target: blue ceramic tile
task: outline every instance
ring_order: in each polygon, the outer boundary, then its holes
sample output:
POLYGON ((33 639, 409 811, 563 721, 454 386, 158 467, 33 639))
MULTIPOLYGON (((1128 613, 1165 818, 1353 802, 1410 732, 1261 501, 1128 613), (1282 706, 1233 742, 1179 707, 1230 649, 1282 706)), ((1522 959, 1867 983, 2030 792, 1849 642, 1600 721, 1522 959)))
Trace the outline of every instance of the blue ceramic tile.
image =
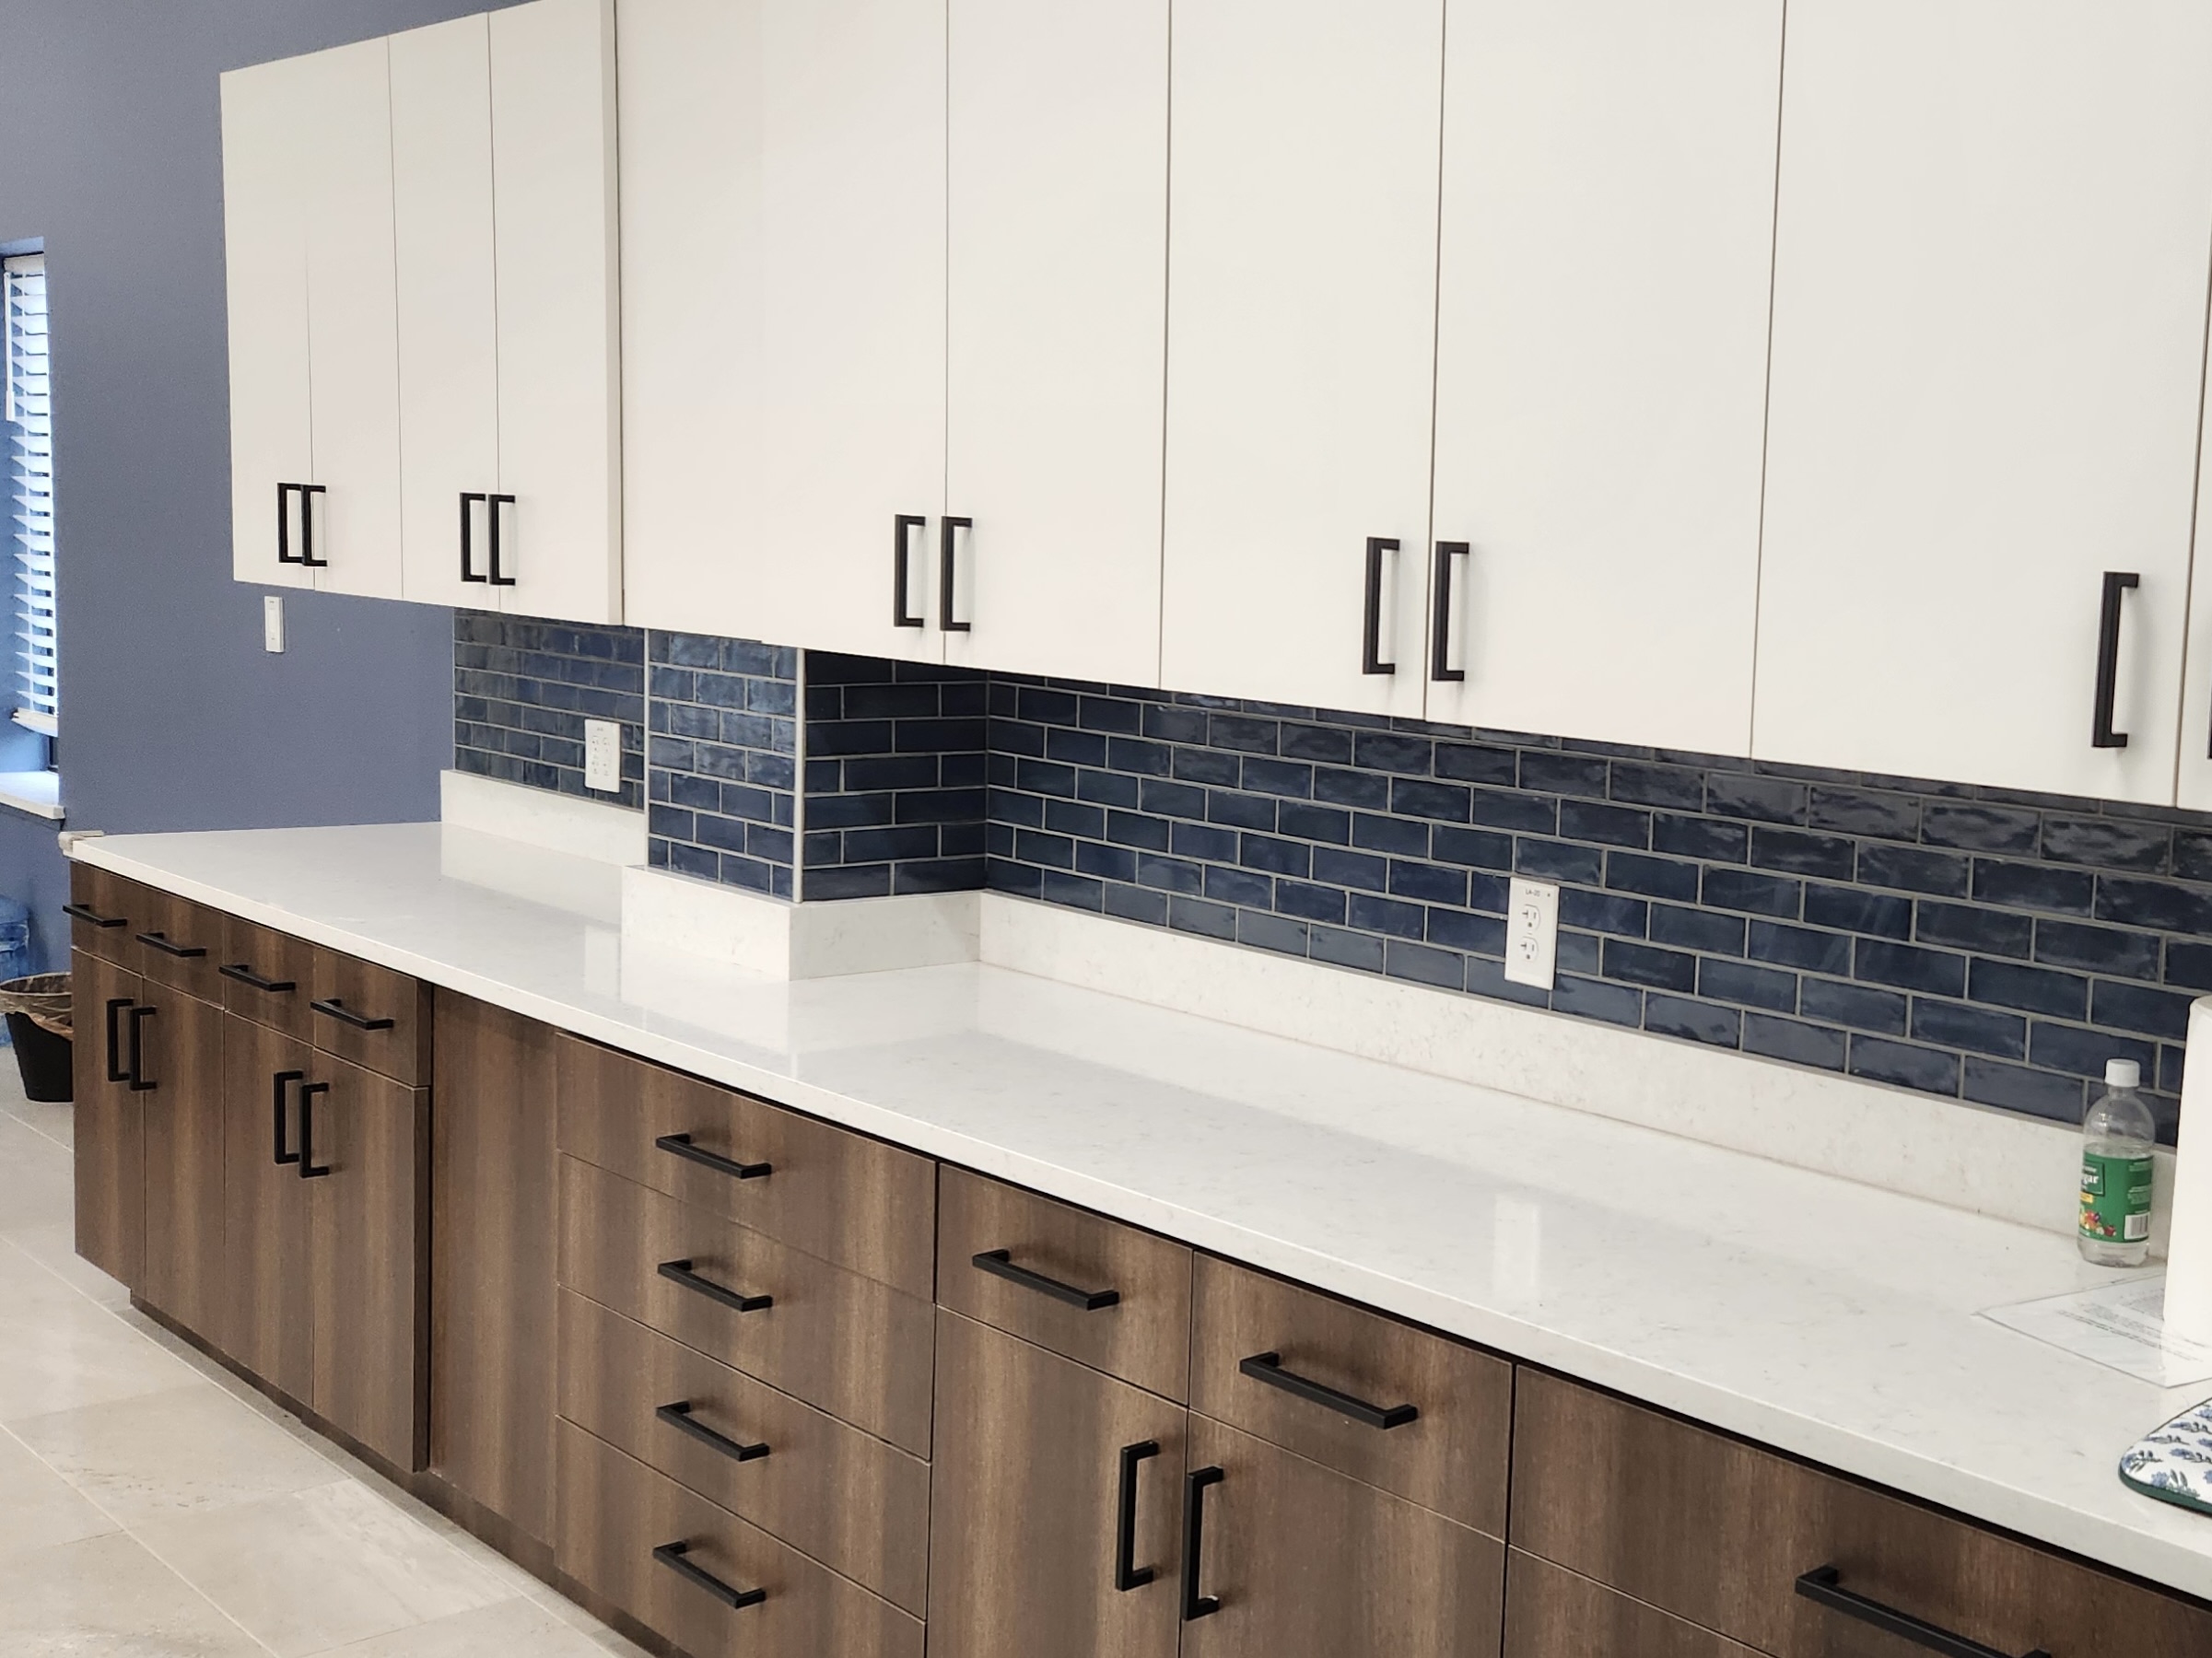
POLYGON ((1526 751, 1520 755, 1519 785, 1522 789, 1604 800, 1608 795, 1611 764, 1605 760, 1572 754, 1526 751))
POLYGON ((1073 726, 1078 723, 1080 713, 1080 699, 1075 694, 1036 686, 1024 686, 1020 691, 1017 704, 1021 719, 1048 725, 1073 726))
MULTIPOLYGON (((1106 768, 1111 740, 1102 733, 1059 728, 1045 729, 1045 757, 1079 767, 1106 768)), ((1128 765, 1114 768, 1133 775, 1166 775, 1167 768, 1164 764, 1155 767, 1128 765)), ((1168 751, 1149 745, 1148 752, 1165 755, 1168 751)), ((1226 768, 1234 781, 1234 765, 1226 768)), ((1211 780, 1200 776, 1198 781, 1211 780)))
POLYGON ((1082 876, 1048 869, 1044 871, 1040 895, 1045 902, 1079 909, 1103 911, 1103 883, 1082 876))
POLYGON ((2093 987, 2089 1018, 2094 1025, 2181 1041, 2188 1035, 2189 1009, 2195 997, 2186 993, 2156 989, 2146 986, 2103 979, 2093 987))
POLYGON ((1698 958, 1686 953, 1616 939, 1607 939, 1602 949, 1602 972, 1606 977, 1653 988, 1689 992, 1696 988, 1698 958))
POLYGON ((1957 1096, 1960 1085, 1960 1058, 1958 1055, 1856 1034, 1851 1039, 1847 1070, 1854 1076, 1932 1093, 1957 1096))
POLYGON ((1651 835, 1651 814, 1647 811, 1576 800, 1562 800, 1559 806, 1558 833, 1562 838, 1587 841, 1634 850, 1647 849, 1651 835))
POLYGON ((1568 886, 1560 893, 1560 925, 1635 940, 1644 938, 1648 928, 1648 906, 1644 901, 1568 886))
POLYGON ((1178 821, 1174 826, 1171 840, 1171 849, 1179 857, 1231 863, 1236 860, 1238 837, 1235 833, 1211 825, 1178 821))
POLYGON ((1653 993, 1646 996, 1644 1029, 1651 1033, 1729 1048, 1740 1046, 1742 1016, 1738 1010, 1653 993))
POLYGON ((1800 983, 1799 1012, 1805 1018, 1825 1023, 1848 1027, 1854 1030, 1902 1035, 1906 1030, 1910 1004, 1904 996, 1808 976, 1800 983))
POLYGON ((1140 852, 1136 861, 1136 880, 1143 886, 1174 893, 1188 895, 1197 893, 1203 889, 1204 867, 1178 858, 1140 852))
POLYGON ((2114 876, 2099 876, 2094 915, 2099 920, 2200 935, 2212 932, 2212 893, 2170 882, 2114 876))
POLYGON ((1298 957, 1306 956, 1309 946, 1309 929, 1304 922, 1256 910, 1243 910, 1237 917, 1237 941, 1245 945, 1298 957))
POLYGON ((2212 945, 2173 940, 2166 943, 2164 978, 2167 984, 2201 991, 2212 991, 2212 945))
POLYGON ((1648 936, 1653 942, 1704 952, 1733 955, 1745 954, 1746 925, 1745 917, 1691 908, 1656 904, 1649 908, 1648 936))
POLYGON ((1208 800, 1208 821, 1220 826, 1268 833, 1276 830, 1278 802, 1269 797, 1251 795, 1231 789, 1211 789, 1208 800))
POLYGON ((1338 727, 1285 723, 1280 727, 1280 753, 1282 757, 1337 766, 1349 765, 1352 758, 1352 738, 1351 732, 1338 727))
MULTIPOLYGON (((1473 954, 1503 957, 1506 924, 1500 917, 1469 913, 1466 910, 1445 907, 1432 907, 1428 910, 1425 935, 1430 943, 1473 954)), ((1569 935, 1562 935, 1562 944, 1569 935)))
POLYGON ((1103 772, 1086 771, 1079 774, 1077 790, 1079 798, 1086 801, 1117 808, 1133 809, 1139 806, 1141 794, 1140 779, 1103 772))
POLYGON ((1900 940, 1911 936, 1913 906, 1909 900, 1856 888, 1808 883, 1805 892, 1801 918, 1810 925, 1900 940))
POLYGON ((1715 815, 1755 820, 1773 823, 1804 824, 1808 810, 1808 786, 1778 777, 1715 771, 1707 776, 1706 810, 1715 815))
POLYGON ((1041 893, 1043 870, 996 857, 987 860, 986 883, 990 890, 1020 896, 1036 897, 1041 893))
POLYGON ((1272 910, 1274 900, 1272 878, 1241 870, 1209 865, 1204 871, 1203 894, 1211 900, 1237 906, 1272 910))
POLYGON ((1141 781, 1140 801, 1142 811, 1149 814, 1200 822, 1204 819, 1207 802, 1206 790, 1193 786, 1148 778, 1141 781))
POLYGON ((1469 790, 1466 787, 1403 777, 1393 778, 1390 794, 1390 810, 1397 814, 1445 823, 1466 823, 1469 815, 1469 790))
POLYGON ((1550 1005, 1552 992, 1540 988, 1514 983, 1504 978, 1503 962, 1469 958, 1466 987, 1469 993, 1492 999, 1541 1008, 1550 1005))
POLYGON ((1350 844, 1351 813, 1339 808, 1285 801, 1278 805, 1277 826, 1282 835, 1310 842, 1338 845, 1350 844))
POLYGON ((1609 888, 1684 904, 1697 903, 1701 872, 1695 864, 1614 850, 1606 856, 1603 884, 1609 888))
POLYGON ((1803 901, 1803 884, 1797 880, 1726 868, 1707 868, 1703 874, 1703 903, 1712 907, 1792 919, 1798 917, 1803 901))
POLYGON ((1655 852, 1715 862, 1742 863, 1748 858, 1749 829, 1742 824, 1661 813, 1654 814, 1652 847, 1655 852))
POLYGON ((1103 910, 1109 916, 1163 928, 1167 924, 1168 899, 1165 894, 1144 888, 1109 882, 1104 887, 1103 910))
POLYGON ((2041 854, 2048 860, 2158 874, 2167 870, 2173 832, 2167 826, 2094 817, 2044 815, 2041 854))
POLYGON ((1516 841, 1515 868, 1516 872, 1541 880, 1594 886, 1600 883, 1606 856, 1598 848, 1571 843, 1526 838, 1516 841))
POLYGON ((992 718, 987 724, 987 744, 994 752, 1010 753, 1039 759, 1045 755, 1047 742, 1047 729, 1042 726, 1010 720, 992 718))
POLYGON ((1914 937, 1919 942, 1970 950, 1990 954, 2025 959, 2031 955, 2036 923, 2027 917, 2006 911, 1921 899, 1916 905, 1914 937))
POLYGON ((1704 806, 1705 773, 1684 767, 1616 760, 1610 769, 1610 797, 1614 800, 1691 812, 1702 811, 1704 806))
POLYGON ((1201 710, 1153 703, 1143 706, 1142 734, 1162 741, 1202 746, 1206 740, 1209 717, 1201 710))
POLYGON ((889 895, 891 889, 891 870, 889 866, 879 864, 808 869, 804 878, 803 893, 807 902, 840 900, 889 895))
POLYGON ((1510 870, 1513 863, 1513 844, 1511 835, 1480 830, 1470 830, 1438 824, 1431 834, 1431 856, 1438 860, 1493 870, 1510 870))
POLYGON ((1853 940, 1845 934, 1821 931, 1784 923, 1755 920, 1750 923, 1744 952, 1751 959, 1790 968, 1843 976, 1849 973, 1853 940))
POLYGON ((1811 786, 1808 792, 1808 826, 1814 829, 1900 841, 1917 840, 1920 828, 1921 802, 1914 796, 1881 793, 1826 784, 1811 786))
MULTIPOLYGON (((1600 937, 1562 930, 1556 936, 1555 970, 1560 975, 1573 974, 1587 977, 1596 977, 1601 972, 1602 940, 1600 937)), ((1492 917, 1477 917, 1470 919, 1491 923, 1496 927, 1497 947, 1481 953, 1502 956, 1505 931, 1503 920, 1492 921, 1492 917)), ((1431 911, 1431 938, 1435 940, 1438 916, 1452 912, 1431 911)))
POLYGON ((1277 721, 1243 716, 1216 713, 1209 718, 1209 743, 1213 749, 1271 756, 1279 753, 1280 727, 1277 721))
POLYGON ((2016 1014, 2000 1013, 1951 1001, 1915 998, 1912 1007, 1911 1033, 1915 1040, 1936 1045, 1978 1053, 2000 1058, 2025 1058, 2028 1020, 2016 1014))
POLYGON ((1170 845, 1172 825, 1165 820, 1128 811, 1112 811, 1107 813, 1106 838, 1114 843, 1155 852, 1165 852, 1170 845))
POLYGON ((1142 731, 1143 705, 1114 698, 1091 695, 1079 695, 1078 724, 1084 730, 1120 735, 1136 735, 1142 731))
POLYGON ((2035 853, 2039 845, 2042 817, 2036 811, 1979 803, 1931 801, 1924 808, 1922 839, 1925 845, 1986 852, 2035 853))
POLYGON ((2159 976, 2160 941, 2157 935, 2042 918, 2035 922, 2034 960, 2055 966, 2077 967, 2129 977, 2154 980, 2159 976))
POLYGON ((1862 937, 1854 946, 1854 977, 1861 981, 1940 996, 1961 997, 1965 995, 1967 959, 1955 953, 1862 937))
POLYGON ((1635 1029, 1643 1024, 1644 997, 1639 990, 1589 977, 1562 973, 1556 977, 1551 998, 1553 1010, 1635 1029))
POLYGON ((1820 1069, 1842 1071, 1845 1064, 1848 1037, 1841 1031, 1757 1012, 1746 1013, 1741 1033, 1744 1052, 1820 1069))
POLYGON ((1310 928, 1309 949, 1312 959, 1336 965, 1370 973, 1382 973, 1384 964, 1385 941, 1377 936, 1349 931, 1334 927, 1316 925, 1310 928))
POLYGON ((1797 1010, 1798 980, 1795 974, 1722 958, 1707 957, 1700 961, 1696 988, 1699 995, 1710 1000, 1739 1004, 1773 1012, 1793 1013, 1797 1010))
POLYGON ((1558 832, 1559 802, 1551 797, 1509 793, 1488 789, 1475 789, 1472 801, 1472 821, 1479 825, 1548 835, 1558 832))
POLYGON ((1348 887, 1381 892, 1387 888, 1387 861, 1380 857, 1329 848, 1315 848, 1312 875, 1316 881, 1348 887))
POLYGON ((1195 898, 1176 896, 1170 899, 1169 924, 1171 928, 1228 941, 1235 940, 1236 912, 1228 906, 1195 898))
POLYGON ((1964 1062, 1963 1096, 1970 1101, 2077 1126, 2085 1115, 2084 1084, 2080 1079, 1969 1056, 1964 1062))
POLYGON ((2212 830, 2184 827, 2173 831, 2172 847, 2172 873, 2179 878, 2200 882, 2212 882, 2212 830))
POLYGON ((1351 896, 1348 907, 1348 922, 1353 928, 1411 940, 1420 940, 1425 937, 1425 916, 1419 905, 1354 892, 1351 896))
POLYGON ((1362 768, 1426 776, 1432 774, 1434 744, 1431 740, 1385 732, 1362 731, 1355 736, 1354 763, 1362 768))
POLYGON ((1750 860, 1753 867, 1847 882, 1854 878, 1856 847, 1850 839, 1803 831, 1759 827, 1752 830, 1750 860))
POLYGON ((1444 779, 1510 788, 1516 784, 1518 758, 1513 750, 1463 743, 1439 742, 1434 746, 1434 775, 1444 779))
POLYGON ((1312 847, 1305 844, 1247 832, 1242 836, 1238 850, 1238 860, 1245 868, 1268 873, 1306 878, 1311 873, 1312 847))
POLYGON ((1315 767, 1305 763, 1246 757, 1242 764, 1242 786, 1247 789, 1281 797, 1304 799, 1312 797, 1315 767))
POLYGON ((1469 878, 1466 870, 1415 860, 1393 859, 1389 867, 1388 888, 1391 895, 1432 904, 1464 906, 1467 901, 1469 878))
POLYGON ((1317 767, 1314 774, 1312 800, 1328 804, 1375 811, 1387 811, 1389 793, 1389 777, 1380 774, 1317 767))
POLYGON ((2156 1075, 2157 1045, 2138 1038, 2036 1021, 2031 1024, 2029 1058, 2036 1067, 2101 1081, 2108 1059, 2135 1059, 2148 1077, 2156 1075))
POLYGON ((1457 953, 1422 944, 1392 939, 1387 943, 1386 972, 1389 976, 1456 991, 1463 989, 1466 976, 1466 958, 1457 953))
POLYGON ((1989 858, 1974 859, 1972 895, 1981 902, 2063 915, 2090 916, 2098 880, 2085 870, 1989 858))
POLYGON ((1345 917, 1347 896, 1343 890, 1285 879, 1276 882, 1276 906, 1279 912, 1299 918, 1341 925, 1345 917))
POLYGON ((1136 882, 1137 855, 1129 848, 1090 842, 1079 843, 1076 848, 1076 868, 1081 873, 1105 880, 1132 884, 1136 882))

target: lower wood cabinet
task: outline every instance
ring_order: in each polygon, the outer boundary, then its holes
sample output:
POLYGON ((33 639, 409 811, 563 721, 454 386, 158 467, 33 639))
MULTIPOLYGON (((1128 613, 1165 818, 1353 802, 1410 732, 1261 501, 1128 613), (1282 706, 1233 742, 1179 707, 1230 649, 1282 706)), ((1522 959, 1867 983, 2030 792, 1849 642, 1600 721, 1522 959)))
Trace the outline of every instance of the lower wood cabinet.
POLYGON ((145 1252, 144 1086, 135 1080, 129 1062, 134 1042, 144 1055, 144 984, 136 973, 81 949, 74 953, 72 986, 76 1027, 73 1047, 75 1234, 76 1254, 134 1290, 142 1283, 145 1252))
POLYGON ((931 1658, 1176 1658, 1183 1586, 1179 1564, 1188 1414, 1182 1406, 949 1311, 939 1313, 930 1591, 931 1658))
POLYGON ((219 1343, 224 1352, 244 1369, 302 1403, 311 1403, 313 1379, 312 1282, 309 1269, 311 1206, 298 1172, 294 1092, 312 1066, 311 1047, 272 1028, 236 1018, 226 1034, 226 1190, 228 1296, 219 1343))
POLYGON ((142 992, 149 1017, 143 1020, 138 1068, 150 1088, 140 1096, 144 1141, 146 1255, 138 1291, 146 1302, 205 1339, 218 1342, 227 1300, 225 1045, 229 1016, 219 1007, 149 980, 142 992))
POLYGON ((1657 1610, 1533 1556, 1510 1550, 1507 1569, 1506 1621, 1504 1658, 1761 1658, 1753 1650, 1657 1610))

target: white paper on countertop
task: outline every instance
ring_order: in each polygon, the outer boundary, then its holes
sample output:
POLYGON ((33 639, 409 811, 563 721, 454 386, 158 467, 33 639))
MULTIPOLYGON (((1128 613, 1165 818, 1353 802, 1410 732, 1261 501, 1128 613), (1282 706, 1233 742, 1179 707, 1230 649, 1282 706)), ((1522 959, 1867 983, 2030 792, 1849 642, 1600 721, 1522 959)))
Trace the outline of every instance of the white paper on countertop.
POLYGON ((2212 1379, 2212 1345, 2168 1328, 2164 1315, 2167 1278, 2162 1274, 2134 1278, 2089 1290, 1984 1310, 1978 1316, 2137 1379, 2170 1389, 2212 1379))
POLYGON ((2196 1057, 2195 1066, 2184 1068, 2181 1102, 2181 1131, 2177 1149, 2171 1213, 2169 1225, 2167 1323, 2175 1331, 2196 1340, 2212 1341, 2212 998, 2201 998, 2192 1004, 2188 1024, 2188 1054, 2196 1057))

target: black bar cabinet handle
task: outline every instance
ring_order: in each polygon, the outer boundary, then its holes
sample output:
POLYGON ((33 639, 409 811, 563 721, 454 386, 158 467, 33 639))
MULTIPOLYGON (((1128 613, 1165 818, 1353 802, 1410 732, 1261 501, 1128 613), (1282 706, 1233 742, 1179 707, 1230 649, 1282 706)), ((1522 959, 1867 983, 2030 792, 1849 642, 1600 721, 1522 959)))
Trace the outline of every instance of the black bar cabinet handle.
POLYGON ((516 496, 510 494, 493 494, 486 496, 487 517, 489 529, 487 555, 489 585, 496 587, 513 587, 518 584, 515 578, 502 572, 501 508, 517 506, 516 496))
POLYGON ((290 544, 289 508, 290 496, 298 486, 288 483, 279 482, 276 486, 277 516, 277 559, 280 564, 298 564, 303 562, 301 558, 292 553, 290 544))
POLYGON ((676 1542, 657 1547, 651 1551, 653 1559, 733 1610, 739 1610, 760 1604, 767 1598, 765 1589, 738 1590, 689 1561, 686 1558, 690 1546, 687 1542, 676 1542))
MULTIPOLYGON (((1817 1604, 1949 1658, 2011 1658, 2001 1652, 1919 1619, 1842 1587, 1840 1570, 1830 1564, 1807 1572, 1796 1579, 1796 1594, 1817 1604)), ((2020 1658, 2052 1658, 2046 1650, 2038 1647, 2020 1658)))
POLYGON ((1097 1311, 1118 1304, 1121 1297, 1112 1289, 1088 1291, 1012 1264, 1010 1250, 1002 1249, 978 1254, 972 1258, 972 1265, 978 1269, 1083 1311, 1097 1311))
POLYGON ((1432 680, 1442 683, 1461 683, 1466 679, 1465 670, 1449 667, 1450 631, 1452 616, 1452 581, 1453 559, 1469 556, 1471 544, 1464 542, 1439 542, 1435 544, 1432 653, 1432 680))
POLYGON ((1382 613, 1382 582, 1385 555, 1395 555, 1401 549, 1399 539, 1370 537, 1366 543, 1363 622, 1363 672, 1371 675, 1388 675, 1396 673, 1396 662, 1384 660, 1381 655, 1382 613))
POLYGON ((901 514, 895 517, 894 625, 902 628, 921 628, 926 625, 923 617, 909 613, 909 534, 911 531, 926 529, 926 518, 901 514))
POLYGON ((1284 1369, 1278 1352, 1267 1352, 1242 1359, 1239 1368, 1241 1374, 1307 1401, 1323 1407, 1366 1426, 1386 1431, 1417 1420, 1420 1413, 1415 1406, 1404 1403, 1384 1408, 1284 1369))
POLYGON ((274 1074, 274 1162, 279 1166, 299 1163, 302 1160, 300 1152, 287 1150, 286 1120, 286 1091, 288 1084, 305 1081, 305 1073, 298 1071, 284 1071, 274 1074))
POLYGON ((1153 1568, 1135 1566, 1134 1559, 1139 1470, 1141 1463, 1161 1454, 1157 1442, 1148 1441, 1123 1446, 1119 1454, 1119 1476, 1115 1561, 1115 1588, 1123 1594, 1148 1585, 1155 1580, 1153 1568))
POLYGON ((1225 1472, 1218 1465, 1192 1470, 1188 1473, 1182 1556, 1183 1620, 1188 1623, 1218 1612, 1221 1603, 1218 1597, 1199 1594, 1202 1550, 1204 1490, 1223 1481, 1225 1472))
POLYGON ((157 1009, 147 1005, 133 1005, 127 1012, 129 1055, 127 1066, 127 1084, 130 1092, 150 1092, 156 1089, 157 1082, 146 1080, 144 1074, 144 1022, 157 1013, 157 1009))
POLYGON ((102 916, 87 905, 73 903, 63 905, 63 914, 97 928, 107 929, 127 926, 127 917, 102 916))
POLYGON ((484 492, 462 492, 459 496, 460 504, 460 579, 465 583, 486 583, 488 577, 474 572, 473 566, 473 505, 486 502, 488 497, 484 492))
POLYGON ((310 1008, 314 1012, 331 1017, 355 1029, 366 1032, 382 1031, 392 1028, 395 1022, 392 1018, 366 1016, 345 1007, 340 998, 331 998, 310 1002, 310 1008))
POLYGON ((299 1126, 299 1173, 302 1179, 324 1177, 332 1173, 330 1166, 314 1164, 312 1150, 312 1103, 315 1096, 330 1092, 331 1084, 322 1082, 302 1082, 298 1089, 299 1126))
POLYGON ((727 1158, 695 1146, 691 1133, 659 1136, 655 1142, 658 1149, 739 1180, 747 1180, 767 1177, 772 1173, 772 1164, 766 1162, 744 1162, 727 1158))
POLYGON ((693 1271, 693 1262, 690 1258, 659 1263, 657 1269, 659 1275, 710 1300, 742 1313, 750 1313, 767 1309, 773 1305, 773 1297, 767 1295, 749 1295, 728 1288, 699 1276, 693 1271))
POLYGON ((967 518, 947 516, 941 520, 941 586, 940 627, 946 632, 972 632, 972 621, 955 620, 955 543, 957 531, 973 529, 973 520, 967 518))
POLYGON ((2124 591, 2139 587, 2138 573, 2108 571, 2103 574, 2099 638, 2092 746, 2101 749, 2125 749, 2129 743, 2128 734, 2113 730, 2118 670, 2119 641, 2124 591))
POLYGON ((327 567, 329 560, 314 557, 314 520, 312 497, 326 493, 325 486, 318 485, 295 485, 294 488, 299 493, 301 499, 301 551, 297 562, 308 567, 327 567))
POLYGON ((217 969, 219 975, 266 994, 283 994, 296 991, 296 981, 276 981, 266 978, 254 972, 250 963, 225 963, 217 969))
POLYGON ((743 1463, 767 1457, 771 1448, 764 1442, 744 1443, 727 1437, 697 1421, 692 1414, 694 1406, 687 1400, 657 1407, 655 1413, 658 1419, 736 1462, 743 1463))
POLYGON ((181 959, 195 959, 205 957, 208 952, 204 948, 180 945, 170 940, 162 930, 140 931, 135 936, 137 941, 173 958, 181 959))
POLYGON ((132 998, 110 998, 105 1005, 106 1029, 106 1080, 111 1083, 128 1083, 131 1080, 131 1072, 122 1064, 122 1046, 118 1016, 121 1011, 135 1005, 132 998))

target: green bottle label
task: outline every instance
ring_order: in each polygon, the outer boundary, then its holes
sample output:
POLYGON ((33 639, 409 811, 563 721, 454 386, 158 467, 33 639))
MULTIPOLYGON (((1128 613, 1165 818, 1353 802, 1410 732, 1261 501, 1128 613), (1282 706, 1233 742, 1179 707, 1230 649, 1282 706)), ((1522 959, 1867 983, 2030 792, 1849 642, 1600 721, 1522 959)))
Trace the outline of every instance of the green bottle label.
POLYGON ((2082 1236, 2107 1242, 2134 1243, 2149 1240, 2154 1160, 2148 1157, 2118 1157, 2085 1152, 2082 1166, 2079 1230, 2082 1236))

